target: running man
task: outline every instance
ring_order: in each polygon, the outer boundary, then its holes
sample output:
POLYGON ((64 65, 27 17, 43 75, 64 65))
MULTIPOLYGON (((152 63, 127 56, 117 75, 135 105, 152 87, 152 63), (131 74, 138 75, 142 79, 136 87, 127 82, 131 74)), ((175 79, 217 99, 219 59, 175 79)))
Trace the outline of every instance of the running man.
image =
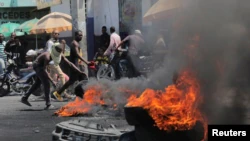
POLYGON ((21 98, 21 102, 29 106, 32 106, 28 101, 29 96, 38 88, 41 84, 42 83, 44 87, 45 98, 46 104, 45 110, 52 109, 54 109, 54 107, 55 106, 51 105, 50 96, 50 83, 51 81, 53 85, 55 88, 55 83, 48 73, 47 70, 47 68, 49 64, 52 60, 56 63, 60 63, 62 59, 64 61, 65 61, 68 66, 73 70, 78 73, 81 74, 85 75, 85 73, 81 71, 73 64, 65 58, 62 54, 63 48, 61 44, 59 43, 55 43, 52 48, 51 51, 52 52, 45 52, 38 56, 36 60, 34 61, 33 65, 33 69, 35 70, 37 77, 34 84, 32 86, 26 94, 21 98))
MULTIPOLYGON (((91 65, 92 63, 89 62, 84 59, 83 58, 81 55, 81 48, 79 43, 82 39, 82 30, 81 32, 80 30, 75 32, 75 40, 71 43, 70 54, 70 60, 73 64, 79 68, 79 62, 81 61, 87 64, 87 65, 91 65)), ((54 92, 53 94, 58 101, 63 101, 63 99, 61 95, 63 91, 69 87, 69 86, 73 84, 78 80, 78 81, 87 80, 87 75, 80 75, 77 73, 72 69, 70 71, 70 77, 69 81, 66 82, 59 90, 54 92)))

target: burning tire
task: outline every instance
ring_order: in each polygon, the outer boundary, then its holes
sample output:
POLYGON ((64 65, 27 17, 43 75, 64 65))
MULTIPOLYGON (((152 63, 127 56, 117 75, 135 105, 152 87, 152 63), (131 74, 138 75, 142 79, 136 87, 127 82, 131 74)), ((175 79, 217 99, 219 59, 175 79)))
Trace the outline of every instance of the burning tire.
POLYGON ((133 132, 129 132, 122 135, 121 136, 119 140, 120 141, 136 141, 135 135, 135 131, 131 131, 133 132))
POLYGON ((84 80, 80 82, 79 82, 75 88, 74 89, 74 94, 79 97, 82 98, 83 98, 83 96, 85 92, 84 87, 88 82, 88 80, 84 80))
MULTIPOLYGON (((136 141, 154 141, 152 140, 161 141, 167 141, 165 140, 172 141, 181 141, 185 140, 186 141, 201 141, 204 137, 204 132, 205 130, 203 126, 202 122, 198 121, 197 122, 193 128, 189 130, 180 131, 178 130, 174 130, 170 132, 164 131, 165 130, 160 130, 155 124, 153 120, 150 116, 147 111, 142 108, 138 107, 125 107, 125 116, 128 123, 135 126, 135 129, 134 134, 132 133, 129 135, 124 135, 126 139, 135 137, 136 141)), ((132 140, 123 140, 126 141, 134 141, 132 140)))
POLYGON ((124 109, 125 115, 125 117, 129 125, 153 125, 154 123, 153 119, 148 115, 147 111, 140 107, 125 107, 124 109), (144 118, 141 118, 142 117, 144 118))

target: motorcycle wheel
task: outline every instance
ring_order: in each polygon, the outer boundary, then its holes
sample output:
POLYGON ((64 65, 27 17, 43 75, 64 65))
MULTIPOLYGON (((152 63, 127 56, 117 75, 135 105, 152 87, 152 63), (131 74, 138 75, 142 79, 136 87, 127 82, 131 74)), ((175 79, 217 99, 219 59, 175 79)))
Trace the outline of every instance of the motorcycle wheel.
POLYGON ((126 63, 121 62, 119 65, 119 74, 121 78, 132 78, 133 77, 132 72, 132 70, 130 68, 132 67, 129 67, 128 63, 124 62, 126 63))
POLYGON ((2 80, 0 80, 0 97, 2 97, 8 95, 10 92, 10 84, 9 83, 2 80))
POLYGON ((97 72, 97 78, 98 80, 102 79, 115 80, 116 76, 115 77, 115 72, 113 67, 109 65, 104 65, 100 67, 97 72))

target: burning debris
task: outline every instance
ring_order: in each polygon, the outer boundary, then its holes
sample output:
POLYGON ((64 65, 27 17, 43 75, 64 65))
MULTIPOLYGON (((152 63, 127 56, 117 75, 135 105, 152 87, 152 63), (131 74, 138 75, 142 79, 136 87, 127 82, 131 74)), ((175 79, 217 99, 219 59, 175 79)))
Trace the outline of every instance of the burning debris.
POLYGON ((139 98, 133 95, 128 99, 128 103, 125 107, 141 107, 149 112, 149 114, 153 119, 155 124, 160 130, 164 130, 169 132, 174 131, 191 130, 195 126, 197 122, 202 122, 205 130, 207 124, 206 120, 199 109, 199 107, 202 101, 202 98, 200 94, 200 85, 195 75, 192 71, 188 70, 183 70, 185 71, 181 72, 176 80, 176 83, 167 87, 165 91, 157 91, 150 89, 145 90, 139 98))
MULTIPOLYGON (((174 131, 181 131, 190 130, 194 128, 198 121, 203 124, 205 130, 207 125, 206 121, 204 117, 199 110, 199 107, 202 102, 202 98, 200 94, 200 86, 199 82, 194 73, 191 70, 187 69, 178 74, 174 79, 174 84, 169 86, 163 91, 158 91, 151 89, 147 89, 137 98, 139 92, 134 92, 127 89, 119 89, 126 93, 128 97, 126 107, 140 107, 146 110, 149 114, 153 120, 155 125, 161 130, 169 132, 174 131)), ((73 102, 66 105, 56 112, 57 115, 62 116, 73 116, 81 114, 86 114, 92 111, 95 106, 99 106, 106 105, 107 99, 112 101, 112 97, 104 98, 104 93, 109 93, 109 90, 104 91, 99 87, 90 87, 85 93, 82 99, 78 98, 73 102)), ((117 108, 117 104, 111 104, 112 107, 117 108)))
MULTIPOLYGON (((249 98, 249 87, 250 79, 249 58, 250 54, 249 47, 249 31, 250 19, 246 18, 249 13, 249 1, 243 0, 240 2, 236 0, 202 0, 194 1, 190 3, 191 8, 184 8, 175 15, 173 19, 166 19, 166 22, 160 22, 163 23, 170 22, 168 26, 176 25, 176 28, 169 27, 171 33, 169 41, 169 53, 164 61, 164 66, 151 73, 148 77, 150 83, 144 80, 132 79, 125 83, 121 81, 111 82, 102 82, 105 88, 100 90, 95 86, 101 83, 92 81, 90 82, 93 87, 87 88, 83 99, 79 99, 61 108, 56 114, 60 116, 71 116, 89 113, 95 106, 106 105, 116 105, 118 110, 120 104, 126 105, 125 110, 137 108, 145 110, 151 119, 154 127, 166 133, 191 130, 196 127, 197 122, 201 122, 204 127, 207 123, 205 115, 211 124, 216 124, 220 123, 229 124, 240 124, 244 123, 245 106, 244 101, 249 98), (174 84, 170 85, 174 71, 184 67, 189 66, 195 73, 189 70, 182 71, 178 76, 174 76, 174 84), (228 105, 225 111, 225 99, 228 99, 228 105), (137 88, 138 92, 133 91, 137 88), (199 110, 202 106, 202 112, 199 110), (123 85, 122 89, 118 88, 123 85), (127 99, 128 103, 124 103, 127 99), (105 95, 109 93, 108 97, 105 95), (88 96, 91 100, 87 99, 88 96)), ((160 29, 166 27, 160 24, 155 27, 160 29)), ((139 116, 138 121, 142 122, 145 117, 139 116)), ((144 128, 153 128, 148 125, 144 128)), ((138 131, 140 126, 136 126, 138 131)))
POLYGON ((88 89, 84 94, 83 99, 76 97, 75 101, 71 102, 70 102, 66 105, 62 107, 62 108, 55 112, 56 115, 61 116, 74 116, 82 114, 86 114, 90 112, 96 104, 97 105, 105 105, 105 103, 103 99, 102 98, 102 92, 98 86, 96 86, 88 89))
POLYGON ((55 115, 67 117, 70 116, 84 115, 85 114, 97 113, 104 110, 108 110, 119 115, 122 111, 124 106, 125 105, 128 98, 133 94, 138 95, 141 93, 140 90, 136 91, 131 89, 126 88, 126 86, 118 87, 114 89, 112 89, 109 85, 105 85, 105 82, 101 83, 95 83, 91 84, 91 83, 85 87, 85 91, 82 95, 82 100, 80 97, 76 97, 75 101, 71 102, 70 102, 66 105, 62 107, 57 111, 56 110, 55 115))
POLYGON ((202 99, 200 95, 200 86, 198 81, 192 72, 188 70, 184 70, 179 76, 177 80, 176 85, 171 85, 166 88, 165 91, 157 91, 150 89, 145 90, 139 98, 133 95, 128 99, 128 103, 125 107, 141 107, 149 111, 150 116, 153 118, 156 124, 160 129, 169 131, 174 130, 186 130, 190 129, 194 126, 197 121, 204 121, 204 125, 206 123, 201 113, 198 108, 199 104, 200 104, 202 99))
POLYGON ((154 126, 155 122, 149 114, 148 111, 140 107, 125 107, 125 115, 127 122, 135 127, 135 130, 131 132, 123 134, 123 136, 121 136, 120 140, 125 140, 128 138, 132 138, 137 141, 184 141, 182 140, 189 141, 200 141, 204 139, 205 129, 204 131, 203 123, 199 121, 195 123, 195 125, 191 128, 187 130, 174 130, 167 132, 165 130, 161 130, 156 126, 154 126))

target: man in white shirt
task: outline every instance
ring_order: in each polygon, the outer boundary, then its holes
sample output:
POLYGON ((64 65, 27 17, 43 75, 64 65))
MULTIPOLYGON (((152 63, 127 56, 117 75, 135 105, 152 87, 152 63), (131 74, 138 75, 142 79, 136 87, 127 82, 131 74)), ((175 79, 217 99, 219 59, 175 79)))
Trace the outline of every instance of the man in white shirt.
POLYGON ((109 56, 107 55, 112 55, 110 54, 114 52, 112 51, 115 51, 117 46, 121 43, 121 38, 115 31, 115 27, 112 26, 110 29, 110 34, 111 32, 110 38, 110 42, 109 46, 105 52, 104 55, 109 56))

